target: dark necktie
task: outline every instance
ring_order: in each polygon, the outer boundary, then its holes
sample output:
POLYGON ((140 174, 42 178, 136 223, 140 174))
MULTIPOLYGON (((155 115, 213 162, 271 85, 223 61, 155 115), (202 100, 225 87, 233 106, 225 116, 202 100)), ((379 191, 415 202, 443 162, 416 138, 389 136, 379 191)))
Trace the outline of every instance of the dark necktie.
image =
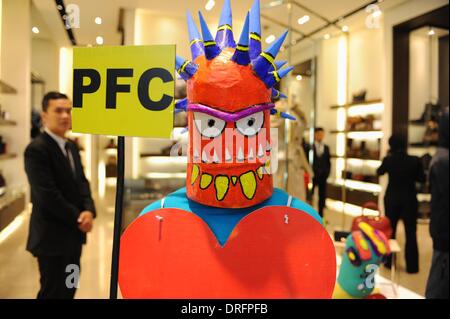
POLYGON ((75 168, 73 160, 73 157, 71 155, 70 148, 68 144, 68 142, 66 142, 64 146, 66 152, 65 155, 71 168, 72 174, 75 175, 75 168))

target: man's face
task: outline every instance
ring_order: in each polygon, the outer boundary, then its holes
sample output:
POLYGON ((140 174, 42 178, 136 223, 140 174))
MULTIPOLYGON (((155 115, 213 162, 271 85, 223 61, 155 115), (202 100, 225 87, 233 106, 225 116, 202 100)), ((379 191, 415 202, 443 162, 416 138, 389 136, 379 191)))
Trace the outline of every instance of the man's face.
POLYGON ((322 142, 324 137, 324 131, 318 131, 316 132, 315 133, 315 140, 318 142, 322 142))
POLYGON ((49 100, 48 108, 46 112, 42 112, 42 117, 44 125, 53 133, 63 137, 67 131, 71 129, 71 109, 72 109, 70 101, 67 99, 62 98, 60 99, 55 99, 49 100))

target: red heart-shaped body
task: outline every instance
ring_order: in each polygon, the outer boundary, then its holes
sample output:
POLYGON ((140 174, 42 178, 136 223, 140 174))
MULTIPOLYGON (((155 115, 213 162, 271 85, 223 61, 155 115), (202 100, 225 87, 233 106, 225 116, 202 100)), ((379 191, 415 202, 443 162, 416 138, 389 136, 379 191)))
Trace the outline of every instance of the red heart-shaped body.
POLYGON ((157 209, 138 218, 126 229, 121 238, 119 273, 119 284, 123 298, 171 298, 182 299, 231 298, 254 299, 281 298, 331 298, 336 278, 336 263, 335 250, 332 240, 322 225, 306 213, 294 208, 281 206, 269 206, 257 210, 246 216, 237 224, 224 247, 220 245, 208 226, 201 218, 191 212, 170 208, 157 209))

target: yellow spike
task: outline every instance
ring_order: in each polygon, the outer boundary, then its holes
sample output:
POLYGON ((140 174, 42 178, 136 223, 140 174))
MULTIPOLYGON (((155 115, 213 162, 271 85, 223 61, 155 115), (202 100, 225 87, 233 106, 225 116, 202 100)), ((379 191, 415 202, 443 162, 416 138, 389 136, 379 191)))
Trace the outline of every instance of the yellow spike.
POLYGON ((259 167, 257 170, 257 174, 260 180, 262 180, 263 176, 263 166, 259 167))
POLYGON ((210 175, 205 173, 201 175, 200 188, 202 189, 206 189, 211 183, 213 179, 212 175, 210 175))
POLYGON ((256 192, 256 186, 257 186, 255 174, 253 171, 249 171, 249 172, 242 174, 239 179, 240 179, 241 186, 243 193, 247 199, 252 200, 256 192))
POLYGON ((198 177, 199 173, 199 169, 198 165, 193 165, 192 169, 191 180, 191 185, 194 184, 198 177))
POLYGON ((237 181, 237 176, 233 176, 231 177, 233 185, 235 185, 237 181))
POLYGON ((224 198, 228 191, 229 185, 229 178, 226 176, 216 176, 214 186, 215 184, 216 193, 216 197, 218 201, 220 201, 224 198))

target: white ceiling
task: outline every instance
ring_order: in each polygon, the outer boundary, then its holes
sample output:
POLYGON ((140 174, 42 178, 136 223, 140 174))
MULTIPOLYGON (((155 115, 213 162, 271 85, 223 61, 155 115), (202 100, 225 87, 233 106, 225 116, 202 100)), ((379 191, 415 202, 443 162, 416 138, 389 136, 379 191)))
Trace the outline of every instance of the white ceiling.
MULTIPOLYGON (((204 7, 207 0, 191 0, 187 1, 169 0, 65 0, 66 7, 69 3, 77 4, 80 9, 80 28, 72 29, 78 45, 95 44, 95 38, 99 35, 103 36, 105 45, 120 45, 120 34, 117 30, 119 21, 119 14, 120 8, 136 8, 145 9, 163 15, 185 19, 185 14, 188 9, 195 15, 200 9, 209 19, 219 20, 222 3, 222 0, 216 0, 216 6, 210 11, 206 11, 204 7), (101 25, 94 24, 94 20, 99 15, 103 21, 101 25)), ((33 37, 53 39, 58 45, 65 46, 70 45, 67 34, 64 28, 54 0, 33 0, 32 13, 32 24, 37 24, 41 32, 33 37)), ((329 21, 333 21, 346 14, 369 3, 369 0, 294 0, 299 4, 306 7, 329 21)), ((303 33, 307 34, 328 23, 325 20, 293 4, 292 11, 292 27, 303 33), (311 18, 309 22, 303 25, 298 25, 297 20, 307 13, 311 18)), ((277 0, 261 0, 261 14, 284 25, 289 25, 289 18, 287 1, 277 0), (270 4, 278 4, 272 8, 270 4)), ((243 20, 254 0, 232 0, 233 20, 243 20)), ((364 10, 337 25, 348 25, 351 30, 364 27, 364 23, 368 14, 364 10)), ((279 35, 286 28, 263 18, 262 22, 263 28, 263 37, 272 34, 279 35)), ((385 0, 378 4, 381 10, 385 10, 408 0, 385 0)), ((334 26, 330 26, 314 37, 321 37, 327 33, 339 33, 339 29, 334 26)), ((299 37, 299 33, 294 33, 294 39, 299 37)))

